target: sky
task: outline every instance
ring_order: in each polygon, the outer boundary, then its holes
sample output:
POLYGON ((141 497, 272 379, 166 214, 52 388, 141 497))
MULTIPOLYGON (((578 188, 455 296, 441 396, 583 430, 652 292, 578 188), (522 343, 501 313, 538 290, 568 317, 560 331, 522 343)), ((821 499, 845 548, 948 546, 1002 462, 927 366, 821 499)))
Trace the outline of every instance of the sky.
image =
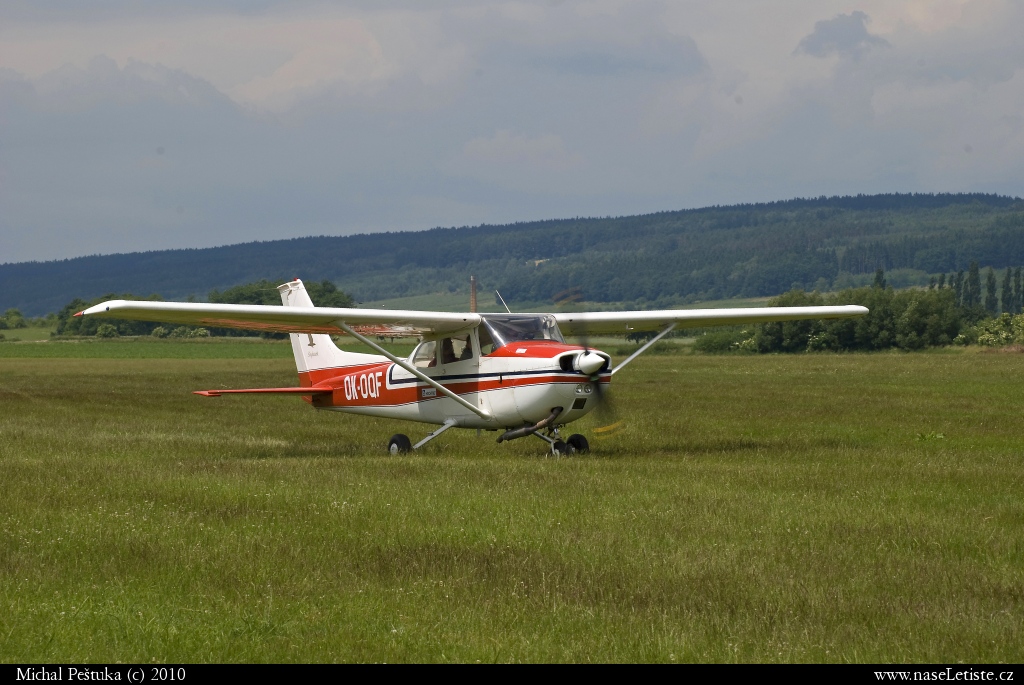
POLYGON ((1024 3, 1014 0, 717 1, 713 0, 374 1, 322 2, 259 0, 0 0, 0 263, 289 238, 588 216, 618 215, 823 195, 892 192, 987 192, 1024 196, 1024 3))

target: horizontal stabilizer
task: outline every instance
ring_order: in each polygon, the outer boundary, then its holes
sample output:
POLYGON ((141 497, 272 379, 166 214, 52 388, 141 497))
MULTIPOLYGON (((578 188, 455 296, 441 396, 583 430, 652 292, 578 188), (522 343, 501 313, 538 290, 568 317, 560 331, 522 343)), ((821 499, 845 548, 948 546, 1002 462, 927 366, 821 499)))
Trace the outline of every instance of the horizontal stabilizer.
POLYGON ((215 397, 225 394, 249 393, 289 394, 308 395, 329 394, 333 392, 333 388, 325 387, 291 387, 287 388, 263 388, 241 389, 208 390, 194 391, 193 394, 209 397, 215 397))

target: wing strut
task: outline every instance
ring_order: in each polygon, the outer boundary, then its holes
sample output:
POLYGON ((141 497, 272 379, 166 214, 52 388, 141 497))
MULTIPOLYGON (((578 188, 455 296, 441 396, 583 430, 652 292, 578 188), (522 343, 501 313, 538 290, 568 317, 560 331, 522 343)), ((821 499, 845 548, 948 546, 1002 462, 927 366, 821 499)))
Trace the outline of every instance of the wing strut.
POLYGON ((622 362, 612 369, 611 374, 613 375, 624 367, 629 363, 670 332, 676 327, 677 323, 671 323, 657 335, 629 356, 622 362))
POLYGON ((407 362, 398 358, 382 347, 364 336, 356 332, 344 322, 336 321, 337 325, 348 334, 380 353, 402 368, 435 388, 440 392, 459 403, 487 421, 493 418, 490 414, 469 402, 429 377, 407 362))

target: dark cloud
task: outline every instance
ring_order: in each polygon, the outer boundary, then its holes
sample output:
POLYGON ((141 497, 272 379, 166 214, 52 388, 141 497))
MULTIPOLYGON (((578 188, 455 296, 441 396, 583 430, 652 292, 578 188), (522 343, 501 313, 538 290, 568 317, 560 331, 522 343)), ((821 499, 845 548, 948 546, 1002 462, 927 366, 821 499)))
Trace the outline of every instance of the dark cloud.
POLYGON ((800 52, 817 57, 823 57, 836 53, 842 56, 857 59, 873 46, 889 46, 888 41, 869 33, 866 27, 869 18, 864 12, 856 11, 846 15, 841 14, 829 20, 822 20, 815 23, 814 30, 800 41, 795 52, 800 52))

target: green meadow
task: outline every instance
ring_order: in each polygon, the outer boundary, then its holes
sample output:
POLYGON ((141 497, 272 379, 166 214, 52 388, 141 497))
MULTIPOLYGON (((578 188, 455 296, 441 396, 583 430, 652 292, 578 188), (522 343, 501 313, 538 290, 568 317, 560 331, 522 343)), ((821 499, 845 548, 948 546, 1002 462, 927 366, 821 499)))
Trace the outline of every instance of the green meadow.
POLYGON ((1021 662, 1024 658, 1024 355, 957 351, 911 354, 760 356, 651 355, 616 374, 611 393, 623 428, 604 440, 595 439, 592 419, 570 427, 591 437, 592 454, 554 459, 535 437, 497 445, 494 432, 450 431, 411 457, 386 457, 383 445, 393 432, 422 437, 429 426, 314 411, 297 397, 196 397, 195 389, 291 385, 295 380, 288 344, 256 341, 143 341, 0 343, 0 659, 6 662, 611 661, 694 662, 1021 662))

